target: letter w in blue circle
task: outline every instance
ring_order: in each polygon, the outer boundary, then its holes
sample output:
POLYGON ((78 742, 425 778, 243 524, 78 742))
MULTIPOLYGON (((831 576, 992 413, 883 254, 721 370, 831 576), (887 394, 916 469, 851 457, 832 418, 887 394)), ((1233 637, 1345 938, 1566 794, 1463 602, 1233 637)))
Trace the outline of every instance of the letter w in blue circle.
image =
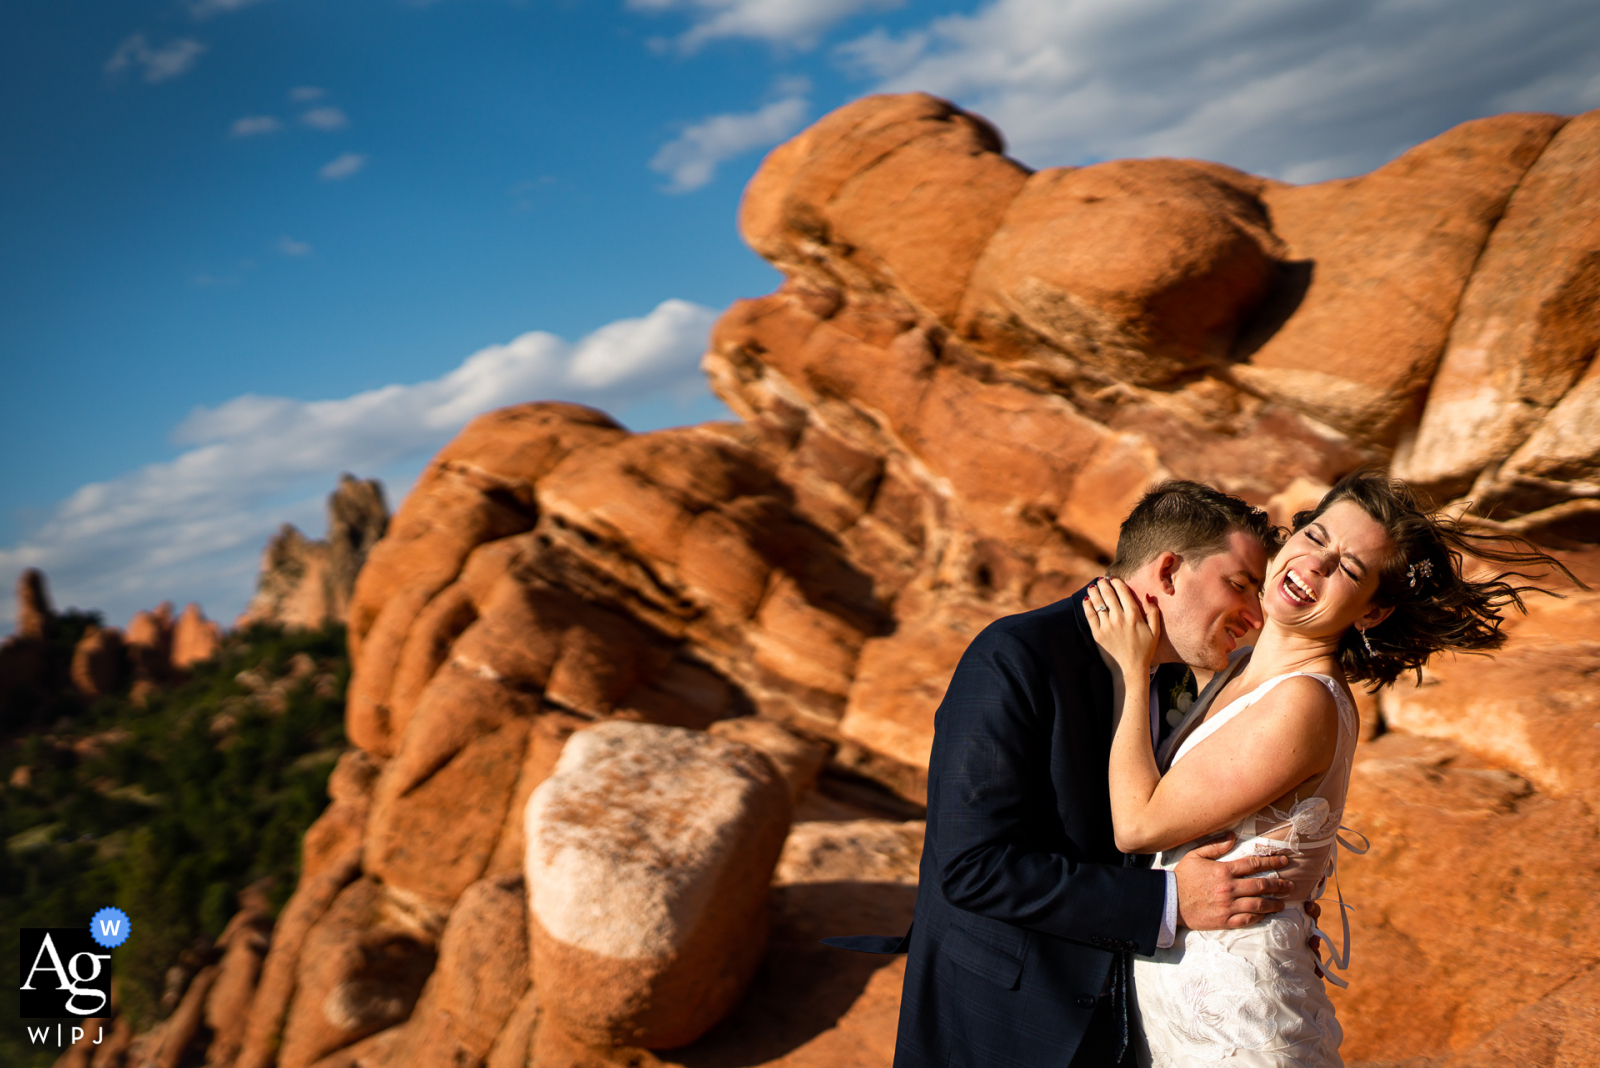
POLYGON ((114 948, 126 942, 131 933, 131 920, 123 911, 115 907, 106 907, 95 913, 90 922, 90 934, 96 943, 105 948, 114 948))

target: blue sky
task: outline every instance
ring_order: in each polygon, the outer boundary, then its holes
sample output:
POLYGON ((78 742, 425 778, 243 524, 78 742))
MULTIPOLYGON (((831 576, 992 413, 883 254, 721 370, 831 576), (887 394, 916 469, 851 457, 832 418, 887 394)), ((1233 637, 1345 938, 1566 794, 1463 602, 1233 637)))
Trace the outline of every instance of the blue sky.
POLYGON ((737 197, 765 151, 830 109, 870 91, 918 88, 944 95, 997 121, 1021 161, 1037 167, 1136 155, 1198 155, 1297 182, 1362 172, 1460 121, 1509 109, 1574 112, 1600 106, 1600 9, 1585 0, 1296 0, 573 0, 122 0, 54 0, 0 8, 0 364, 7 414, 0 422, 0 583, 30 564, 47 570, 57 603, 102 608, 113 623, 162 599, 194 600, 229 621, 249 596, 260 546, 282 520, 321 535, 321 500, 341 470, 386 478, 393 502, 428 457, 474 413, 518 400, 557 397, 599 404, 638 430, 725 416, 695 366, 711 319, 733 299, 770 291, 779 277, 737 239, 737 197))

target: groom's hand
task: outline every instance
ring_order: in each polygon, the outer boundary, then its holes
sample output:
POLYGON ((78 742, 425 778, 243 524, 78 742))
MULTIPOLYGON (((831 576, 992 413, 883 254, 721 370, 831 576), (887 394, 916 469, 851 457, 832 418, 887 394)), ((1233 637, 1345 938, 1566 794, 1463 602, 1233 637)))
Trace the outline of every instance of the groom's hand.
POLYGON ((1293 886, 1288 880, 1272 877, 1271 872, 1286 865, 1289 858, 1281 856, 1251 856, 1225 862, 1216 861, 1235 845, 1235 836, 1230 833, 1210 843, 1191 850, 1176 866, 1175 874, 1178 886, 1178 921, 1180 926, 1196 930, 1212 930, 1250 926, 1264 917, 1282 910, 1284 903, 1275 896, 1289 893, 1293 886))

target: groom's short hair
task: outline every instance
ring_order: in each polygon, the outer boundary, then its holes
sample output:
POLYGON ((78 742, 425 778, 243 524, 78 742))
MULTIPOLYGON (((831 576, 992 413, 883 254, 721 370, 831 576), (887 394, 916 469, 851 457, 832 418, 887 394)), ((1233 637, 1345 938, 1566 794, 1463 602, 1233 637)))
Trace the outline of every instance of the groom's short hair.
POLYGON ((1231 532, 1241 531, 1259 539, 1268 555, 1272 556, 1283 543, 1283 531, 1271 524, 1266 512, 1238 498, 1192 480, 1166 480, 1152 489, 1135 506, 1122 523, 1115 556, 1106 573, 1126 578, 1164 551, 1173 551, 1192 567, 1205 558, 1224 549, 1231 532))

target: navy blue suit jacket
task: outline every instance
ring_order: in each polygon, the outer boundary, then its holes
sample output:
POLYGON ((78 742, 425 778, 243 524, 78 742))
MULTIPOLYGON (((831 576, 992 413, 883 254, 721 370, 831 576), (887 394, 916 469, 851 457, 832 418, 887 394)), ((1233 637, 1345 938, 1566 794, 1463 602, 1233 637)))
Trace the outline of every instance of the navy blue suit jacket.
POLYGON ((976 637, 962 657, 936 715, 928 785, 927 830, 898 1031, 895 1068, 966 1066, 973 1068, 1040 1068, 1068 1065, 1087 1028, 1116 952, 1154 953, 1163 914, 1166 876, 1136 863, 1115 848, 1106 775, 1111 739, 1112 679, 1087 628, 1082 590, 1061 602, 994 622, 976 637))

